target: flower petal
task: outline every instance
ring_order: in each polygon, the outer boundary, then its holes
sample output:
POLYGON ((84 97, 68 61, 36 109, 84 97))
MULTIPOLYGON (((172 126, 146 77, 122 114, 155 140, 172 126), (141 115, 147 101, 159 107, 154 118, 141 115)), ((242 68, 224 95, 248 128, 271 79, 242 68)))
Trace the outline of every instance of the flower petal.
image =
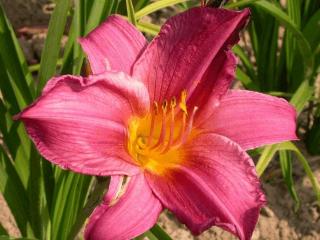
POLYGON ((79 41, 87 55, 89 60, 92 71, 95 74, 104 72, 106 70, 113 70, 122 71, 128 74, 130 74, 132 66, 139 54, 147 46, 147 42, 144 36, 131 24, 118 15, 109 16, 108 19, 85 37, 79 39, 79 41))
POLYGON ((125 192, 113 206, 110 202, 104 202, 99 206, 95 210, 91 216, 85 231, 85 239, 104 240, 115 240, 132 239, 137 236, 150 229, 156 222, 162 210, 162 206, 158 199, 153 194, 143 174, 139 174, 130 178, 125 192))
MULTIPOLYGON (((133 75, 142 80, 147 85, 152 100, 161 101, 165 99, 169 99, 174 96, 178 97, 183 89, 186 89, 190 97, 203 77, 208 68, 219 52, 229 49, 232 45, 238 41, 238 32, 245 24, 249 15, 249 10, 246 9, 240 12, 222 9, 202 8, 194 8, 169 19, 162 28, 158 36, 153 40, 142 54, 133 67, 133 75)), ((204 78, 207 80, 214 81, 214 79, 204 78)))
POLYGON ((245 150, 251 149, 257 147, 267 144, 277 143, 278 142, 298 139, 295 133, 296 127, 296 111, 286 100, 264 94, 249 91, 239 90, 233 90, 223 97, 218 108, 215 108, 210 117, 206 119, 198 119, 202 123, 200 127, 214 133, 220 134, 229 138, 236 142, 245 150))
POLYGON ((131 158, 127 153, 125 144, 127 136, 126 123, 137 107, 132 107, 136 104, 132 99, 140 92, 145 92, 147 91, 139 88, 144 85, 140 83, 135 84, 135 80, 131 79, 132 83, 129 88, 121 88, 122 82, 127 80, 121 78, 122 74, 110 73, 113 77, 118 76, 119 84, 114 84, 114 80, 109 76, 106 80, 107 75, 84 78, 72 76, 63 76, 50 80, 41 97, 33 104, 17 115, 16 119, 21 119, 25 124, 28 132, 40 152, 46 159, 67 169, 86 174, 97 175, 126 174, 130 175, 135 174, 140 170, 132 164, 131 158))
POLYGON ((249 156, 235 143, 225 137, 214 134, 201 134, 185 147, 185 164, 178 166, 165 176, 147 175, 148 182, 156 195, 159 198, 163 205, 173 212, 181 222, 185 223, 194 234, 199 234, 213 225, 219 226, 238 236, 242 240, 249 240, 256 224, 261 206, 265 203, 265 199, 260 187, 253 162, 249 156))
POLYGON ((190 97, 188 104, 192 110, 194 106, 200 107, 195 118, 206 118, 211 115, 213 110, 215 109, 214 107, 219 105, 220 100, 222 96, 226 94, 234 78, 237 63, 237 59, 231 50, 225 51, 223 50, 218 53, 207 70, 199 84, 195 90, 190 97))

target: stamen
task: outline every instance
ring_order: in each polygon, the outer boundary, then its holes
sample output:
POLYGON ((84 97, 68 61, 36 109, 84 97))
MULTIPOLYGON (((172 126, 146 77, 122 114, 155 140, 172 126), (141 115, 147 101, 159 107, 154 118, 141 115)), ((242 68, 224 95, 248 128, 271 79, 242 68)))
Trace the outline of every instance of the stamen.
POLYGON ((182 111, 186 114, 187 114, 187 106, 186 104, 187 92, 188 91, 184 90, 181 92, 181 96, 179 106, 182 111))
POLYGON ((151 143, 153 138, 155 126, 155 119, 158 114, 158 103, 155 101, 154 100, 153 107, 153 113, 151 117, 152 118, 151 120, 151 124, 150 131, 147 143, 147 145, 148 147, 151 143))
POLYGON ((174 96, 171 100, 170 107, 171 111, 170 122, 170 126, 169 139, 166 147, 163 151, 162 153, 166 153, 169 150, 172 145, 174 138, 174 131, 175 115, 176 99, 174 96))
POLYGON ((156 146, 155 144, 151 149, 154 149, 158 147, 162 144, 164 143, 166 132, 166 121, 167 105, 168 105, 167 100, 164 100, 163 104, 162 105, 162 124, 160 136, 157 143, 156 142, 156 146))
POLYGON ((186 125, 186 119, 188 114, 187 109, 186 102, 187 94, 186 90, 183 90, 181 93, 180 101, 179 106, 182 112, 182 121, 180 129, 179 135, 176 140, 175 140, 173 145, 177 145, 181 140, 182 136, 183 137, 186 125))
POLYGON ((196 105, 193 109, 192 113, 189 119, 188 124, 179 138, 180 139, 176 142, 175 147, 178 147, 185 143, 188 137, 192 130, 193 123, 195 114, 198 109, 198 108, 196 105))
POLYGON ((170 105, 171 108, 175 108, 176 106, 176 99, 174 96, 171 100, 170 105))

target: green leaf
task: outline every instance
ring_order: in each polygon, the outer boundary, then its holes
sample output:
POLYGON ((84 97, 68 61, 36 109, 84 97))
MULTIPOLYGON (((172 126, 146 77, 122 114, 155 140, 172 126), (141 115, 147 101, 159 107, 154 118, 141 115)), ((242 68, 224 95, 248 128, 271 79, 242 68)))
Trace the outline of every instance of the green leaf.
POLYGON ((30 150, 30 142, 21 124, 13 121, 12 115, 19 112, 19 107, 13 93, 13 89, 11 87, 9 78, 1 61, 0 62, 0 74, 1 78, 0 85, 1 92, 4 98, 0 100, 0 129, 3 136, 3 139, 6 144, 11 155, 15 159, 19 153, 21 157, 28 158, 28 154, 30 150), (22 141, 25 144, 21 145, 22 141))
POLYGON ((16 221, 18 227, 22 235, 26 235, 31 232, 32 232, 28 223, 29 221, 29 214, 28 210, 29 202, 27 193, 15 169, 13 164, 7 155, 4 151, 0 145, 0 190, 6 201, 16 221))
POLYGON ((135 4, 135 11, 136 11, 142 8, 148 4, 150 0, 136 0, 134 6, 135 4))
POLYGON ((308 41, 312 49, 316 49, 319 45, 320 39, 319 22, 320 24, 320 8, 309 20, 306 25, 303 29, 303 33, 305 37, 308 41), (319 30, 316 30, 317 29, 319 30))
POLYGON ((131 23, 135 26, 137 25, 137 21, 135 15, 135 11, 131 0, 126 0, 126 5, 128 18, 131 23))
POLYGON ((140 22, 137 23, 137 28, 141 31, 149 34, 153 36, 156 36, 158 34, 160 30, 160 26, 150 23, 140 22))
POLYGON ((82 50, 80 44, 75 40, 78 38, 83 36, 87 34, 100 24, 99 23, 105 19, 111 12, 112 8, 115 4, 115 0, 105 1, 95 1, 91 2, 92 4, 91 8, 87 10, 86 6, 87 1, 83 0, 81 1, 77 1, 75 7, 75 14, 74 14, 69 34, 69 38, 65 48, 62 67, 61 72, 62 74, 71 73, 76 75, 80 74, 83 63, 85 56, 82 50), (83 15, 87 12, 89 12, 88 15, 83 15), (87 22, 83 21, 88 18, 87 22))
POLYGON ((0 60, 2 64, 1 68, 6 71, 8 76, 5 80, 1 78, 1 91, 6 92, 6 87, 11 89, 10 95, 6 94, 6 98, 10 103, 12 107, 14 107, 13 111, 17 113, 28 104, 32 101, 33 90, 33 80, 31 75, 28 69, 26 61, 23 56, 22 51, 15 36, 14 32, 5 14, 1 3, 0 5, 0 60))
POLYGON ((104 178, 98 177, 95 182, 94 180, 93 188, 84 207, 79 212, 77 219, 74 223, 68 236, 68 239, 74 239, 74 238, 78 233, 81 229, 84 223, 93 211, 95 207, 101 203, 104 193, 106 190, 108 186, 110 179, 111 178, 104 178))
POLYGON ((314 91, 314 87, 310 83, 308 80, 304 80, 306 81, 303 81, 291 99, 290 103, 294 106, 298 114, 302 111, 304 107, 312 97, 314 91))
POLYGON ((240 67, 237 67, 236 72, 236 79, 240 81, 246 89, 254 90, 258 90, 258 88, 248 75, 243 71, 242 71, 240 67))
POLYGON ((181 3, 187 1, 185 0, 161 0, 154 2, 148 5, 142 9, 135 13, 135 16, 137 20, 151 13, 166 7, 171 6, 175 4, 181 3))
POLYGON ((61 41, 62 36, 64 31, 67 19, 69 9, 71 5, 71 0, 56 0, 56 6, 51 17, 49 24, 48 30, 48 34, 46 39, 45 44, 41 57, 40 69, 39 74, 39 82, 37 90, 38 95, 42 89, 50 77, 51 78, 55 73, 56 69, 57 61, 59 56, 61 41))
MULTIPOLYGON (((60 231, 60 235, 59 233, 61 239, 73 239, 77 236, 75 235, 69 237, 73 229, 72 229, 76 221, 77 223, 80 215, 88 194, 89 194, 89 188, 92 178, 91 176, 86 176, 78 174, 74 181, 74 185, 72 187, 69 191, 66 209, 63 214, 63 222, 66 224, 61 224, 60 231), (73 187, 76 186, 78 187, 73 187), (67 226, 69 227, 64 227, 67 226)), ((81 229, 78 229, 77 235, 79 233, 81 229)), ((104 191, 106 188, 106 186, 104 186, 104 191)), ((103 194, 101 194, 102 198, 103 194)))
POLYGON ((257 1, 260 1, 258 0, 242 0, 238 1, 226 4, 225 7, 225 8, 229 9, 233 8, 237 8, 247 6, 257 1))
POLYGON ((285 142, 280 144, 279 145, 279 149, 282 150, 288 150, 293 151, 296 155, 299 161, 311 182, 312 186, 317 198, 319 206, 320 204, 320 185, 318 180, 313 173, 311 169, 307 160, 297 147, 291 142, 285 142))
POLYGON ((280 164, 282 172, 282 174, 290 194, 293 199, 295 203, 295 208, 294 206, 295 213, 300 207, 300 200, 295 189, 294 184, 292 168, 292 157, 290 153, 290 152, 284 150, 280 150, 279 153, 280 164))
POLYGON ((154 236, 155 236, 159 239, 164 240, 172 240, 172 238, 157 224, 152 228, 150 229, 152 230, 150 230, 154 236))
POLYGON ((38 240, 34 238, 23 238, 25 237, 21 238, 15 238, 8 236, 0 236, 0 240, 38 240))
MULTIPOLYGON (((301 65, 301 57, 299 53, 298 55, 297 49, 297 45, 296 38, 294 37, 292 32, 288 31, 285 33, 284 43, 286 55, 286 65, 287 71, 286 69, 288 81, 290 85, 290 89, 295 90, 299 85, 303 79, 303 71, 304 73, 303 65, 301 65)), ((287 0, 287 6, 288 16, 297 27, 300 31, 301 20, 300 13, 301 9, 301 5, 300 0, 287 0)))
MULTIPOLYGON (((32 101, 34 93, 34 83, 26 64, 26 62, 13 31, 4 13, 1 5, 0 12, 0 30, 1 34, 0 43, 0 73, 2 77, 0 87, 4 97, 3 103, 1 100, 1 116, 3 125, 1 129, 5 143, 8 147, 11 157, 14 159, 15 165, 14 167, 18 176, 22 181, 23 186, 32 189, 32 194, 33 200, 38 196, 34 191, 33 185, 38 183, 29 179, 30 173, 29 171, 31 143, 26 134, 21 124, 12 121, 12 115, 17 113, 28 104, 32 101)), ((35 232, 41 228, 40 225, 41 220, 39 219, 40 213, 39 201, 33 201, 29 201, 30 206, 35 206, 30 213, 30 222, 35 234, 40 237, 40 232, 35 232)), ((32 177, 36 177, 38 174, 33 173, 32 177)), ((36 169, 34 165, 31 169, 36 169)))
MULTIPOLYGON (((41 170, 40 163, 41 159, 37 151, 33 146, 32 149, 28 169, 30 172, 28 180, 28 185, 27 189, 29 198, 29 200, 30 222, 33 229, 34 234, 37 238, 41 239, 43 238, 42 233, 43 228, 42 226, 43 222, 41 218, 41 199, 42 195, 41 188, 42 179, 41 174, 41 170)), ((46 207, 48 206, 43 206, 46 207)))
POLYGON ((289 16, 278 7, 272 3, 269 2, 264 0, 262 0, 255 2, 254 5, 258 6, 273 16, 282 24, 289 30, 293 33, 297 40, 300 48, 300 51, 304 59, 305 65, 305 66, 309 68, 307 71, 307 76, 311 74, 310 69, 313 69, 314 59, 313 61, 313 56, 309 42, 306 39, 302 33, 299 29, 299 28, 289 17, 289 16))
POLYGON ((83 175, 77 174, 59 169, 56 169, 56 177, 57 181, 55 185, 53 200, 54 203, 51 215, 52 217, 52 224, 51 239, 68 239, 67 237, 73 225, 76 220, 81 208, 82 208, 87 195, 88 189, 91 179, 91 177, 83 175))
POLYGON ((261 155, 256 165, 256 169, 258 176, 261 176, 264 172, 267 167, 270 163, 278 149, 278 145, 277 144, 273 144, 275 145, 266 146, 263 150, 261 155))
POLYGON ((306 143, 308 151, 309 152, 314 155, 320 154, 320 147, 319 149, 320 143, 320 117, 316 117, 314 120, 314 121, 310 130, 308 130, 306 139, 306 143))
POLYGON ((256 78, 255 73, 254 67, 250 60, 248 55, 244 50, 243 48, 238 45, 235 45, 232 49, 233 52, 240 58, 241 62, 242 63, 251 79, 255 79, 256 78))
POLYGON ((297 147, 291 142, 284 142, 279 144, 275 144, 271 146, 267 146, 263 151, 261 156, 258 161, 256 168, 258 175, 261 176, 266 168, 269 164, 277 151, 282 150, 293 151, 296 155, 308 177, 310 180, 317 199, 318 200, 318 204, 320 204, 320 185, 317 179, 314 175, 306 159, 297 147))
POLYGON ((135 238, 133 239, 136 240, 147 240, 145 239, 152 240, 158 240, 160 239, 156 237, 151 231, 148 231, 135 238))

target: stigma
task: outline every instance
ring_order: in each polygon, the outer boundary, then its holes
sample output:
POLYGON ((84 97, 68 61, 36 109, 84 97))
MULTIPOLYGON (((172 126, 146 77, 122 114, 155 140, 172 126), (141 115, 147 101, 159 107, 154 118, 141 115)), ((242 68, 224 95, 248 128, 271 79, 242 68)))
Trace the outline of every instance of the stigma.
POLYGON ((188 109, 187 102, 187 93, 184 89, 178 98, 174 97, 168 100, 164 100, 161 102, 153 102, 148 115, 143 118, 134 118, 130 120, 128 130, 128 150, 130 154, 139 165, 145 168, 148 168, 157 166, 157 170, 165 168, 168 164, 175 163, 181 160, 181 148, 192 134, 194 118, 198 108, 194 106, 192 109, 188 109))

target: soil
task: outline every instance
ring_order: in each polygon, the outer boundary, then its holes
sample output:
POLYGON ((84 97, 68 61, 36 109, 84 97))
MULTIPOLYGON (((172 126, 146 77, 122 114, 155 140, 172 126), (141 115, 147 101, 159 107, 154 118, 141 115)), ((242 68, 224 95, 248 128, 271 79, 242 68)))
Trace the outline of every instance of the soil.
MULTIPOLYGON (((295 158, 294 171, 294 177, 296 190, 301 200, 301 206, 297 212, 293 210, 295 205, 282 179, 280 167, 276 158, 262 177, 263 186, 268 200, 268 205, 262 209, 258 223, 253 235, 252 239, 257 240, 320 240, 320 208, 317 204, 315 195, 312 189, 311 184, 297 160, 295 158)), ((48 0, 0 0, 3 5, 10 20, 19 36, 19 40, 26 55, 29 64, 35 64, 39 61, 49 19, 52 8, 52 2, 48 0)), ((173 239, 182 240, 190 240, 194 239, 203 240, 216 239, 227 240, 236 239, 234 236, 218 228, 214 227, 208 230, 201 235, 196 237, 192 236, 185 226, 179 223, 172 214, 167 211, 160 215, 159 223, 169 234, 173 239)), ((3 197, 0 195, 0 222, 12 237, 20 237, 19 231, 3 197)), ((305 153, 311 166, 317 177, 320 181, 320 156, 314 157, 309 156, 305 153)), ((160 16, 155 16, 159 19, 153 20, 155 22, 163 22, 160 16)), ((168 14, 172 15, 172 9, 170 9, 168 14)), ((304 147, 300 145, 301 150, 304 147)))

